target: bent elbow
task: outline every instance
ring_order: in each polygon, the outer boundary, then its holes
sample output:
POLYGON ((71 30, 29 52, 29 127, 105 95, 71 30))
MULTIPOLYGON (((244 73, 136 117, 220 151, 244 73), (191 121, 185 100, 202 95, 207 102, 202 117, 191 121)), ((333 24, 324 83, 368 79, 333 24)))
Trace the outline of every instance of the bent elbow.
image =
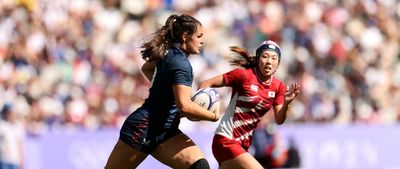
POLYGON ((188 104, 177 104, 178 109, 180 112, 185 114, 190 111, 189 108, 190 107, 186 105, 188 104))
POLYGON ((275 121, 278 125, 282 125, 285 121, 286 120, 275 119, 275 121))

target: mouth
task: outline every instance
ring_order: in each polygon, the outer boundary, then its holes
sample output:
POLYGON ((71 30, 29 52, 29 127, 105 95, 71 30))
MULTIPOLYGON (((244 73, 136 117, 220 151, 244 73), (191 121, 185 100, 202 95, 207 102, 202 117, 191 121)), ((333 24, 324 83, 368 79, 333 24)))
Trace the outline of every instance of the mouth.
POLYGON ((272 70, 272 67, 266 66, 264 69, 268 71, 272 70))

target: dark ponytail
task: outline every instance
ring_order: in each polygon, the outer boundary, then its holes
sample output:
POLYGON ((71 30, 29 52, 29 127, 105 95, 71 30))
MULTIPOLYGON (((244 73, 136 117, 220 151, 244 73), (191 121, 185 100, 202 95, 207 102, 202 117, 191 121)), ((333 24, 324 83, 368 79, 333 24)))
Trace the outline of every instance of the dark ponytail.
POLYGON ((191 16, 184 14, 179 16, 177 15, 171 15, 166 21, 165 25, 159 30, 153 34, 152 33, 153 38, 148 42, 145 43, 140 47, 145 48, 141 52, 143 59, 147 61, 147 62, 151 62, 155 61, 156 63, 163 59, 165 54, 166 50, 175 44, 181 44, 183 40, 181 36, 185 33, 191 35, 196 32, 197 26, 201 26, 200 22, 191 16))
POLYGON ((230 50, 235 53, 232 58, 229 59, 230 64, 234 66, 239 66, 245 68, 251 68, 256 66, 255 61, 256 56, 251 56, 247 50, 247 49, 240 47, 232 46, 231 45, 230 50))
POLYGON ((267 41, 263 41, 257 49, 256 52, 256 56, 251 56, 247 50, 247 49, 240 47, 233 46, 229 49, 239 55, 235 55, 234 58, 230 58, 229 62, 234 66, 240 66, 246 68, 250 68, 255 67, 257 66, 260 55, 266 50, 272 51, 276 52, 279 58, 279 64, 281 57, 281 50, 279 45, 275 42, 271 40, 265 40, 267 41))

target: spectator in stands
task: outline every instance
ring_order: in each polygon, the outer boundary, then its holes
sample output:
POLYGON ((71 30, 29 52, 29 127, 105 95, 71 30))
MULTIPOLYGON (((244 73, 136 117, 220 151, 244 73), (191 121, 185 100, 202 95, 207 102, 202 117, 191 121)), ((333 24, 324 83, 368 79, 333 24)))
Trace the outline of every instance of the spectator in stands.
POLYGON ((23 146, 24 129, 22 125, 16 120, 13 110, 12 105, 7 104, 1 109, 0 130, 0 169, 22 169, 23 167, 24 155, 23 150, 23 146))

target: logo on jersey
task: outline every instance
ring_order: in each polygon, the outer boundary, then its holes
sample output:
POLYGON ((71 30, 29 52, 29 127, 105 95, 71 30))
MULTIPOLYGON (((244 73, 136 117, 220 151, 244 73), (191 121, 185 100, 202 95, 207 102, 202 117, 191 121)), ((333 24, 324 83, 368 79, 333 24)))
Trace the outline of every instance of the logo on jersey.
POLYGON ((252 91, 258 92, 258 86, 253 84, 251 84, 250 87, 252 91))
POLYGON ((273 91, 269 91, 268 94, 269 97, 274 98, 275 98, 275 92, 273 91))
POLYGON ((149 146, 150 142, 150 140, 146 140, 146 138, 143 139, 143 143, 145 146, 149 146))

